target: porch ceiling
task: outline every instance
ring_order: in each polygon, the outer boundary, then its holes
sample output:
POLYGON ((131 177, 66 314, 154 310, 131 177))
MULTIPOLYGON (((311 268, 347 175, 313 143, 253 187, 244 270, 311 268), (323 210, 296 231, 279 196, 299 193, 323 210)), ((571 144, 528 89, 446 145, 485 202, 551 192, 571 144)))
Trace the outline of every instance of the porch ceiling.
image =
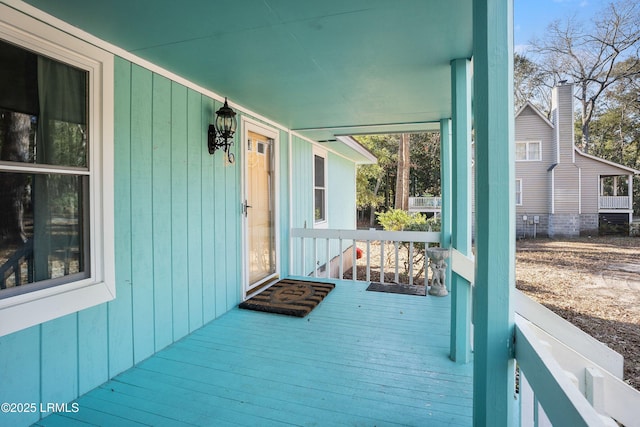
POLYGON ((113 0, 88 4, 83 0, 26 0, 30 4, 119 47, 165 68, 223 96, 228 96, 231 101, 317 140, 331 140, 335 134, 371 133, 385 131, 395 132, 437 128, 434 123, 451 116, 450 61, 456 58, 470 58, 472 50, 472 0, 405 0, 394 2, 387 0, 326 0, 313 2, 296 0, 247 0, 220 2, 197 0, 178 2, 171 0, 113 0))

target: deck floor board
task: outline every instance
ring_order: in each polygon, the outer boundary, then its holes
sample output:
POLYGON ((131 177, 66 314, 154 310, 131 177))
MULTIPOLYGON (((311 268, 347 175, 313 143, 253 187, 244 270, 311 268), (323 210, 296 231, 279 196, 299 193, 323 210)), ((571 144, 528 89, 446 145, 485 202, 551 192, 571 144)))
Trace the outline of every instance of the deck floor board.
POLYGON ((126 425, 155 425, 334 426, 472 426, 472 366, 456 364, 448 359, 450 298, 421 297, 365 291, 366 284, 334 280, 338 286, 307 317, 302 318, 234 309, 77 400, 81 410, 77 413, 54 414, 37 423, 42 426, 64 425, 64 421, 99 425, 126 425))

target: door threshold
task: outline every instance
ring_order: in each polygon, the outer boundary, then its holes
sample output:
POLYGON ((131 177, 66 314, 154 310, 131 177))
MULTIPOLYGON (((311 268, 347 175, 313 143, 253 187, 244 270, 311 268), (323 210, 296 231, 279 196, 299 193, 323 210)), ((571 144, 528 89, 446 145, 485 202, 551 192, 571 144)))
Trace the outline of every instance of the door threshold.
POLYGON ((280 280, 279 276, 275 276, 268 279, 247 291, 245 294, 245 300, 252 297, 274 284, 278 281, 280 280))

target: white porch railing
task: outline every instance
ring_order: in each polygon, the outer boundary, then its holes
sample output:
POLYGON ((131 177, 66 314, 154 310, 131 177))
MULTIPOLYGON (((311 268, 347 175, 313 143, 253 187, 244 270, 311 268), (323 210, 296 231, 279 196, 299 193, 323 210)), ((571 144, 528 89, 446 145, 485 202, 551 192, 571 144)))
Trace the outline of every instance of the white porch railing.
POLYGON ((409 211, 435 212, 440 212, 442 204, 442 197, 427 196, 425 197, 409 197, 409 211))
MULTIPOLYGON (((344 277, 345 266, 352 268, 352 280, 357 281, 358 242, 363 243, 364 250, 361 256, 365 260, 366 276, 366 281, 371 281, 372 258, 379 256, 380 282, 384 282, 384 272, 391 268, 397 283, 400 275, 400 252, 403 243, 408 245, 409 254, 413 254, 417 244, 439 243, 441 234, 437 232, 362 230, 314 229, 294 228, 291 232, 293 252, 296 256, 292 256, 290 270, 295 275, 310 275, 314 277, 332 277, 340 279, 344 277), (380 253, 372 253, 374 246, 380 253), (324 273, 319 270, 320 266, 324 267, 324 273), (388 259, 394 261, 387 264, 388 259)), ((407 256, 409 284, 413 284, 414 271, 416 267, 413 256, 407 256)), ((425 265, 425 283, 427 280, 427 274, 425 265)))
POLYGON ((622 381, 623 363, 622 356, 518 291, 514 292, 516 319, 516 358, 520 371, 520 426, 605 426, 618 427, 616 421, 627 427, 640 426, 637 410, 640 406, 640 393, 622 381))
POLYGON ((631 198, 628 196, 599 196, 599 209, 631 209, 631 198))
MULTIPOLYGON (((640 393, 622 381, 623 369, 622 356, 518 291, 514 291, 513 302, 515 314, 515 356, 519 370, 519 394, 520 412, 519 425, 527 427, 566 426, 593 426, 618 427, 616 421, 627 427, 640 427, 637 411, 640 406, 640 393)), ((297 256, 292 256, 290 270, 295 275, 343 278, 345 264, 353 269, 352 280, 357 280, 357 242, 364 242, 364 257, 366 268, 366 280, 370 281, 372 249, 375 242, 380 242, 380 269, 385 270, 386 251, 390 250, 390 258, 396 260, 394 265, 396 281, 399 273, 398 253, 402 242, 409 242, 411 253, 417 243, 439 243, 440 232, 393 232, 369 230, 291 229, 293 251, 297 256), (337 266, 335 276, 329 271, 333 260, 337 266), (325 273, 320 273, 318 266, 324 262, 327 266, 325 273)), ((474 261, 452 250, 450 261, 452 269, 472 283, 474 282, 474 261)))

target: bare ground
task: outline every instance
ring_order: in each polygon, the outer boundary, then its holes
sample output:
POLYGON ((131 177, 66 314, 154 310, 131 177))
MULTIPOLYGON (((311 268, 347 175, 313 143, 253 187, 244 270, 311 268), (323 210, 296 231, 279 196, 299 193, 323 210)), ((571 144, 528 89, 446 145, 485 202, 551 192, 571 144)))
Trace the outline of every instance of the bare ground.
POLYGON ((640 238, 610 237, 585 238, 565 240, 541 239, 519 241, 517 245, 516 262, 516 286, 523 292, 624 356, 624 380, 640 391, 640 238))

